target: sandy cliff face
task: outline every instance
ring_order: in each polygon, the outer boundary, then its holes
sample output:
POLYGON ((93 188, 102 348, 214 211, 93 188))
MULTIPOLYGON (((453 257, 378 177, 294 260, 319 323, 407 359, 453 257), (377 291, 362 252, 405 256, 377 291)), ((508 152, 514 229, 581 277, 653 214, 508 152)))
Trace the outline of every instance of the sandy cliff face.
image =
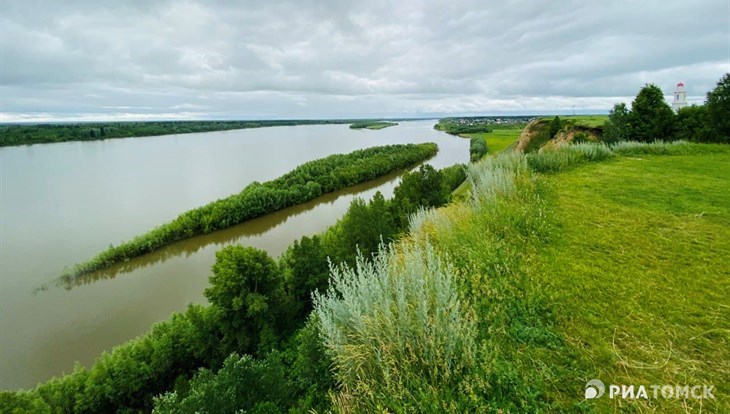
POLYGON ((518 151, 525 152, 534 140, 544 140, 544 142, 539 142, 540 147, 538 151, 549 150, 553 150, 577 140, 578 139, 588 141, 600 141, 601 129, 577 125, 567 125, 552 138, 548 140, 547 131, 550 125, 548 120, 538 119, 531 122, 523 129, 516 147, 518 151))
POLYGON ((549 125, 548 121, 539 119, 537 119, 530 122, 523 130, 520 136, 516 149, 517 151, 524 152, 530 143, 543 129, 548 127, 549 125))

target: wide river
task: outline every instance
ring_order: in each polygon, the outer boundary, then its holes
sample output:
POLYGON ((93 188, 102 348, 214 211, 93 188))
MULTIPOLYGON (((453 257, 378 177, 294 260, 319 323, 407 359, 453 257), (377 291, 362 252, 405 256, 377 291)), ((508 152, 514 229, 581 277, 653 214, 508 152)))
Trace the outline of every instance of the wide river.
POLYGON ((389 198, 402 173, 397 173, 214 233, 185 240, 83 280, 72 286, 58 285, 57 278, 64 268, 89 258, 112 244, 118 244, 177 216, 182 212, 239 191, 252 181, 265 181, 280 176, 305 161, 372 146, 398 143, 437 142, 439 154, 428 162, 438 168, 468 161, 468 140, 453 137, 433 129, 434 121, 412 121, 381 130, 352 130, 346 125, 276 127, 193 134, 0 148, 0 389, 27 389, 56 375, 71 372, 76 360, 87 367, 104 351, 146 332, 154 323, 168 318, 172 312, 185 310, 189 303, 206 303, 203 294, 217 250, 233 242, 258 247, 277 258, 294 239, 321 232, 340 218, 354 197, 370 198, 377 190, 389 198))

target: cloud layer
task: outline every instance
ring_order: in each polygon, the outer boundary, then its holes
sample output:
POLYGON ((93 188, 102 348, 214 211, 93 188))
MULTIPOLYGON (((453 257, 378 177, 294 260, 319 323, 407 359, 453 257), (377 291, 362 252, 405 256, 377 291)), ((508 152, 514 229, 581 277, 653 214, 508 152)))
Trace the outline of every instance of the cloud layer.
POLYGON ((8 0, 0 3, 0 109, 3 121, 34 120, 95 120, 118 119, 408 117, 455 114, 521 113, 606 110, 615 102, 629 100, 645 82, 657 83, 668 95, 680 79, 688 86, 689 95, 698 101, 730 67, 730 4, 727 0, 687 1, 538 2, 505 0, 500 2, 468 1, 261 1, 56 1, 8 0))

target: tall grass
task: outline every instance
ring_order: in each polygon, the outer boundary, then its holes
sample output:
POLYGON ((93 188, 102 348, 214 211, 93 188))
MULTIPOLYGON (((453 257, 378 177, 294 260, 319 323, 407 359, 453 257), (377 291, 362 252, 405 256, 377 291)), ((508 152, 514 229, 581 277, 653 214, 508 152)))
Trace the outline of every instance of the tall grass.
POLYGON ((537 172, 550 172, 548 173, 563 171, 584 163, 604 160, 613 156, 612 149, 603 143, 584 142, 576 144, 567 145, 554 150, 545 150, 538 152, 528 153, 526 156, 528 165, 537 172))
POLYGON ((359 257, 355 268, 332 267, 330 289, 324 294, 314 295, 315 315, 319 318, 324 343, 334 362, 336 377, 342 388, 334 404, 343 412, 428 412, 463 411, 466 407, 459 401, 466 369, 472 364, 475 332, 473 323, 465 316, 454 282, 454 268, 439 256, 428 242, 402 244, 398 250, 381 246, 379 254, 370 262, 359 257))
POLYGON ((674 155, 687 154, 696 150, 697 146, 693 145, 686 141, 674 141, 670 142, 662 141, 655 141, 651 143, 632 141, 621 141, 611 145, 611 148, 614 153, 624 155, 647 155, 651 154, 662 155, 674 155))

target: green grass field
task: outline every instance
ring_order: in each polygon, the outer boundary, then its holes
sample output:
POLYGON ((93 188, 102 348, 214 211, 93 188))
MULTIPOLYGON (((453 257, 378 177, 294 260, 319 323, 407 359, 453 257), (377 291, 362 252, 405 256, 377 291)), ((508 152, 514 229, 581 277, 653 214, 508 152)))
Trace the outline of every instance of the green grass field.
MULTIPOLYGON (((554 195, 550 198, 557 225, 553 243, 543 253, 543 260, 532 276, 552 297, 558 330, 576 351, 575 387, 578 391, 586 379, 595 378, 618 384, 715 384, 719 404, 712 408, 711 402, 704 410, 730 410, 727 386, 730 382, 730 238, 730 153, 726 152, 698 155, 622 158, 616 161, 591 165, 547 178, 554 195)), ((632 409, 639 412, 701 410, 699 401, 660 400, 630 404, 632 409)), ((597 406, 607 410, 626 408, 627 401, 602 399, 597 406)), ((567 388, 556 392, 556 398, 567 405, 576 396, 567 388)))
POLYGON ((571 115, 567 116, 561 116, 561 118, 570 121, 575 121, 575 124, 579 126, 592 127, 599 127, 603 125, 608 118, 608 115, 571 115))
POLYGON ((522 131, 522 127, 517 128, 513 127, 502 128, 498 127, 494 127, 493 131, 488 133, 475 133, 463 134, 462 136, 470 138, 475 137, 481 137, 487 140, 488 154, 496 154, 507 148, 512 144, 518 140, 522 131))
POLYGON ((469 302, 478 324, 482 353, 479 371, 485 379, 482 385, 506 412, 730 412, 730 205, 730 147, 690 144, 689 155, 622 156, 527 180, 518 185, 515 195, 498 197, 487 204, 462 202, 439 210, 426 228, 435 244, 460 269, 462 294, 469 302), (675 399, 626 400, 618 398, 584 399, 585 383, 594 377, 610 384, 650 385, 714 385, 715 400, 675 399))

